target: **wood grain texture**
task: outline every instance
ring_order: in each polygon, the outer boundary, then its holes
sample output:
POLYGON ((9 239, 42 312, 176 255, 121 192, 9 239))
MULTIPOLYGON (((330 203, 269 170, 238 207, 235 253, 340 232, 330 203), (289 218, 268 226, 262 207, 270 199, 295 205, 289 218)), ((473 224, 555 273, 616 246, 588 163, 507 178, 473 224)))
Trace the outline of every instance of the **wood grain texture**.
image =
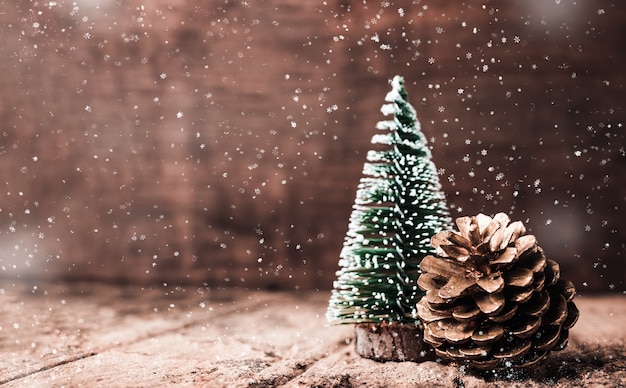
POLYGON ((426 344, 423 340, 423 325, 376 323, 362 323, 355 325, 354 339, 355 343, 355 350, 357 354, 365 358, 383 362, 392 361, 398 362, 405 361, 423 362, 435 359, 434 351, 430 345, 426 344))
POLYGON ((27 386, 161 386, 266 387, 280 386, 295 387, 332 386, 405 387, 417 384, 435 386, 495 387, 511 383, 534 387, 559 387, 603 385, 616 386, 626 383, 626 330, 623 323, 626 319, 626 299, 614 296, 579 297, 575 300, 581 311, 580 322, 572 329, 569 348, 552 356, 534 375, 504 375, 487 377, 469 374, 455 366, 429 361, 424 363, 404 362, 381 363, 359 357, 354 351, 353 326, 327 326, 324 317, 328 294, 324 292, 301 292, 295 293, 239 290, 235 289, 186 289, 168 286, 151 288, 121 287, 89 283, 53 284, 5 284, 0 293, 1 315, 0 381, 10 387, 27 386))

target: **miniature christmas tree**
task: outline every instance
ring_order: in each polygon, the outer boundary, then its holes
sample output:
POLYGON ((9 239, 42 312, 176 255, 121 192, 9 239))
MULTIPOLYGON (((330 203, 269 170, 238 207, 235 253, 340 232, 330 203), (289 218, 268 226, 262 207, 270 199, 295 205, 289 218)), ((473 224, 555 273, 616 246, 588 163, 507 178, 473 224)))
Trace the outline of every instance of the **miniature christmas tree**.
POLYGON ((379 149, 369 151, 356 197, 339 263, 340 267, 329 304, 327 318, 332 324, 347 323, 357 324, 357 351, 363 356, 380 360, 421 358, 423 348, 395 341, 384 349, 371 349, 370 343, 360 344, 360 329, 365 329, 367 340, 381 342, 381 338, 372 339, 373 332, 384 336, 385 326, 394 325, 394 337, 402 342, 403 332, 410 337, 421 336, 421 328, 416 308, 418 302, 424 294, 417 285, 420 261, 427 255, 435 254, 430 242, 430 237, 451 225, 444 196, 425 136, 421 131, 415 110, 408 101, 403 79, 397 75, 391 82, 392 89, 384 99, 389 103, 382 105, 381 112, 386 115, 393 114, 393 119, 379 122, 376 128, 384 132, 373 136, 372 141, 379 149), (419 354, 415 357, 406 352, 413 346, 419 354))

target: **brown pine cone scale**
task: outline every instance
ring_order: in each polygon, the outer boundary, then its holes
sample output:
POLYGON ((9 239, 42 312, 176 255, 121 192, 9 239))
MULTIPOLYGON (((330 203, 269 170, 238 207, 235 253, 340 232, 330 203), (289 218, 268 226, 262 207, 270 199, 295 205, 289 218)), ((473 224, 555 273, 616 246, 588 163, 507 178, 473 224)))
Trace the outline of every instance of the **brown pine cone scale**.
POLYGON ((498 369, 510 367, 526 368, 544 360, 551 351, 561 350, 567 345, 569 330, 576 322, 579 313, 573 301, 575 290, 572 283, 561 278, 558 262, 546 258, 534 235, 526 235, 525 227, 518 221, 510 223, 507 214, 499 213, 492 218, 483 214, 471 217, 461 217, 456 220, 458 231, 443 231, 430 238, 437 254, 425 257, 420 264, 421 273, 417 285, 426 292, 417 305, 417 312, 424 325, 424 340, 434 347, 436 355, 443 359, 481 369, 498 369))

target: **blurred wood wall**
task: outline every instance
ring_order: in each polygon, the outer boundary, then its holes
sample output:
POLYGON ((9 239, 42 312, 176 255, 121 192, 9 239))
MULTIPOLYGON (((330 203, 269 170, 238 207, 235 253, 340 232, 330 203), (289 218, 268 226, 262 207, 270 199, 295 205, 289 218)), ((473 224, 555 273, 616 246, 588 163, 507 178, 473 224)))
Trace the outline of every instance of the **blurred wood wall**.
POLYGON ((362 167, 391 77, 403 75, 433 152, 454 216, 503 211, 525 222, 549 256, 560 261, 564 275, 574 280, 579 291, 624 291, 626 229, 622 225, 626 207, 624 131, 626 8, 618 1, 426 1, 404 2, 267 0, 263 1, 104 1, 4 2, 1 14, 0 79, 0 274, 5 278, 42 278, 249 287, 330 289, 362 167))

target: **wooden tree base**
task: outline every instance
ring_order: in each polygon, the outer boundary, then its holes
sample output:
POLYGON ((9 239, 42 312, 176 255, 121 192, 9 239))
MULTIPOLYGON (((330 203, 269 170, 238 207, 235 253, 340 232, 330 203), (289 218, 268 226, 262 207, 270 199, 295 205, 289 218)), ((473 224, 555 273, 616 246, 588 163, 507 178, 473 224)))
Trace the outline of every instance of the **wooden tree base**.
POLYGON ((423 340, 423 331, 421 326, 417 326, 413 324, 389 323, 363 323, 355 325, 355 345, 356 351, 360 356, 382 362, 391 361, 410 361, 421 362, 435 359, 434 351, 430 345, 426 344, 423 340))

